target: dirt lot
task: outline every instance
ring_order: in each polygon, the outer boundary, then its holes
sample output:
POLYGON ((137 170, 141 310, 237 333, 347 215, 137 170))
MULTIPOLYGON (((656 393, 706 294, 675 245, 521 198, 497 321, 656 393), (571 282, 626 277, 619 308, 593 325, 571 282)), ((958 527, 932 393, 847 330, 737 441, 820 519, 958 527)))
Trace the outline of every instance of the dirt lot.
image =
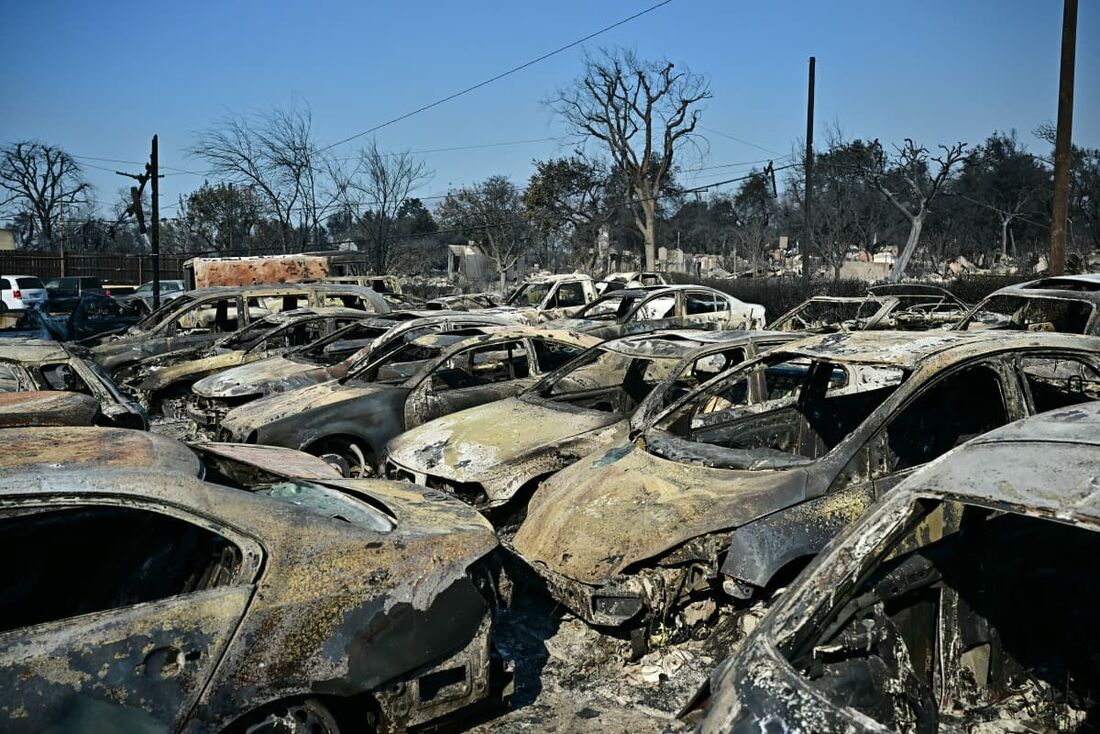
POLYGON ((544 598, 520 591, 511 610, 501 615, 497 643, 504 654, 515 661, 516 690, 510 711, 488 713, 478 722, 468 722, 457 730, 485 734, 517 734, 529 732, 599 732, 639 734, 665 731, 676 725, 675 714, 724 656, 729 647, 712 641, 691 641, 653 651, 635 662, 628 662, 629 643, 599 634, 580 621, 553 608, 544 598))

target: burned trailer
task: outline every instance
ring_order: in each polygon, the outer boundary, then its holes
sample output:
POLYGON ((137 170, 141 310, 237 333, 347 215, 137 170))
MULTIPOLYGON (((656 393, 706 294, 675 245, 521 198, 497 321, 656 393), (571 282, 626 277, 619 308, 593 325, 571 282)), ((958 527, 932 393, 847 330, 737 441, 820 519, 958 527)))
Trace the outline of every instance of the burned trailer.
POLYGON ((217 437, 221 422, 230 410, 271 394, 285 392, 343 377, 360 365, 365 365, 375 351, 388 352, 394 344, 408 341, 427 334, 511 324, 507 319, 491 315, 413 311, 397 311, 356 322, 310 344, 248 364, 228 369, 197 381, 184 401, 184 413, 197 427, 200 433, 212 438, 217 437))
POLYGON ((1098 707, 1100 642, 1095 621, 1100 611, 1100 581, 1095 560, 1100 550, 1100 511, 1096 492, 1100 452, 1100 406, 1094 403, 1067 407, 1019 421, 968 442, 907 478, 829 545, 783 594, 737 652, 719 666, 681 715, 692 721, 702 712, 699 734, 760 731, 939 732, 1094 731, 1098 707))
POLYGON ((387 477, 406 479, 454 493, 488 513, 495 523, 508 523, 510 517, 523 512, 528 497, 543 480, 582 457, 625 440, 631 414, 653 414, 717 374, 793 338, 789 335, 759 331, 667 331, 606 341, 565 364, 517 396, 447 415, 406 431, 388 443, 384 460, 387 477))
POLYGON ((269 315, 309 307, 344 307, 377 314, 388 313, 391 309, 383 298, 370 289, 354 285, 334 285, 319 283, 240 287, 216 287, 190 291, 168 302, 120 335, 112 336, 89 350, 90 357, 112 375, 143 359, 182 349, 208 345, 269 315))
POLYGON ((566 329, 599 337, 605 339, 670 329, 685 329, 698 328, 743 330, 764 328, 765 310, 763 306, 743 302, 729 295, 708 287, 688 285, 654 286, 619 289, 602 295, 572 316, 547 322, 548 327, 566 329))
POLYGON ((963 331, 992 330, 1027 331, 1050 331, 1079 334, 1100 335, 1100 274, 1082 274, 1047 277, 998 289, 973 307, 955 328, 963 331))
POLYGON ((378 354, 338 379, 262 398, 228 411, 222 422, 219 439, 290 447, 339 460, 348 466, 351 477, 375 472, 385 443, 403 431, 449 413, 515 395, 549 371, 546 366, 578 355, 599 341, 585 336, 525 327, 492 327, 445 334, 433 334, 394 344, 388 352, 378 354))
POLYGON ((319 307, 298 309, 269 315, 230 335, 223 337, 210 345, 198 345, 147 358, 116 373, 120 386, 138 398, 151 412, 178 418, 183 399, 190 394, 192 385, 202 378, 238 366, 281 354, 291 349, 305 346, 336 330, 370 317, 365 311, 341 307, 319 307))
POLYGON ((4 347, 0 354, 0 394, 45 391, 69 392, 82 394, 94 399, 100 408, 95 420, 99 424, 133 428, 148 428, 148 416, 140 404, 124 394, 118 387, 95 363, 75 355, 66 344, 50 341, 11 339, 3 342, 4 347))
POLYGON ((844 527, 905 476, 964 441, 1027 415, 1100 399, 1100 339, 1054 334, 1005 334, 938 331, 915 336, 904 332, 861 332, 816 336, 781 346, 709 382, 660 413, 632 422, 630 440, 577 461, 542 484, 529 503, 527 516, 512 542, 518 555, 558 601, 593 625, 631 630, 650 639, 678 639, 696 633, 726 612, 737 614, 758 601, 766 601, 844 527))
POLYGON ((509 680, 490 640, 495 597, 488 562, 497 542, 490 526, 470 508, 425 488, 400 483, 294 480, 247 492, 171 472, 100 469, 0 476, 1 544, 7 559, 24 570, 0 591, 5 599, 0 627, 0 720, 7 732, 76 731, 302 731, 328 733, 361 730, 393 732, 434 720, 504 693, 509 680))

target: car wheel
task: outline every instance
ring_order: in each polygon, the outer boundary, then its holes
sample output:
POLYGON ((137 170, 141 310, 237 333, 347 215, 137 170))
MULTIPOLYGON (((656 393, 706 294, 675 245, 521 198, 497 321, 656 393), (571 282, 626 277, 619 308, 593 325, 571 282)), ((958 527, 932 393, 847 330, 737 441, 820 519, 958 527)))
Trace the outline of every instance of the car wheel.
POLYGON ((339 727, 334 717, 321 703, 313 699, 307 699, 302 701, 277 705, 267 710, 265 714, 243 729, 244 734, 339 734, 339 727))
POLYGON ((365 478, 372 475, 374 468, 367 454, 356 441, 345 439, 329 439, 318 445, 316 450, 309 450, 313 453, 340 470, 347 478, 365 478))

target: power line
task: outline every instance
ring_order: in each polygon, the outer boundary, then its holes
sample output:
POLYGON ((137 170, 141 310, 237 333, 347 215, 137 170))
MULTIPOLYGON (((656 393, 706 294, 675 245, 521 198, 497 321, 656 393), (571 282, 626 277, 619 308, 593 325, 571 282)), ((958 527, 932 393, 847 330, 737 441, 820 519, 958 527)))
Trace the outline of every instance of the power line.
POLYGON ((777 156, 784 155, 778 152, 724 132, 701 125, 698 126, 702 129, 712 133, 735 141, 777 156))
POLYGON ((324 151, 377 131, 395 123, 409 118, 490 84, 574 47, 669 4, 673 0, 663 0, 641 11, 551 51, 473 85, 370 128, 337 141, 319 150, 324 151))

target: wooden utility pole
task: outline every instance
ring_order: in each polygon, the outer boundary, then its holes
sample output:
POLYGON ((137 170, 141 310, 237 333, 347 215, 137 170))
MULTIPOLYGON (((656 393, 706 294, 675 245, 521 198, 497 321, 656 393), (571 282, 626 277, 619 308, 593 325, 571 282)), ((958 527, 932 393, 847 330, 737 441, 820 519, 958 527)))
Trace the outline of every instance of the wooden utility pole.
POLYGON ((151 178, 151 249, 153 276, 153 309, 155 310, 160 307, 160 229, 159 206, 159 179, 158 136, 154 135, 152 139, 151 153, 149 167, 149 174, 151 178))
POLYGON ((1071 143, 1075 61, 1075 50, 1078 0, 1064 0, 1057 124, 1055 148, 1054 183, 1049 271, 1051 275, 1060 275, 1064 273, 1066 253, 1065 249, 1068 213, 1068 196, 1072 148, 1071 143))
POLYGON ((802 276, 803 282, 808 282, 810 278, 810 255, 813 243, 813 220, 812 215, 813 181, 812 177, 814 156, 813 149, 813 126, 816 58, 811 55, 809 62, 806 145, 805 162, 805 186, 804 201, 805 233, 801 248, 802 276))

